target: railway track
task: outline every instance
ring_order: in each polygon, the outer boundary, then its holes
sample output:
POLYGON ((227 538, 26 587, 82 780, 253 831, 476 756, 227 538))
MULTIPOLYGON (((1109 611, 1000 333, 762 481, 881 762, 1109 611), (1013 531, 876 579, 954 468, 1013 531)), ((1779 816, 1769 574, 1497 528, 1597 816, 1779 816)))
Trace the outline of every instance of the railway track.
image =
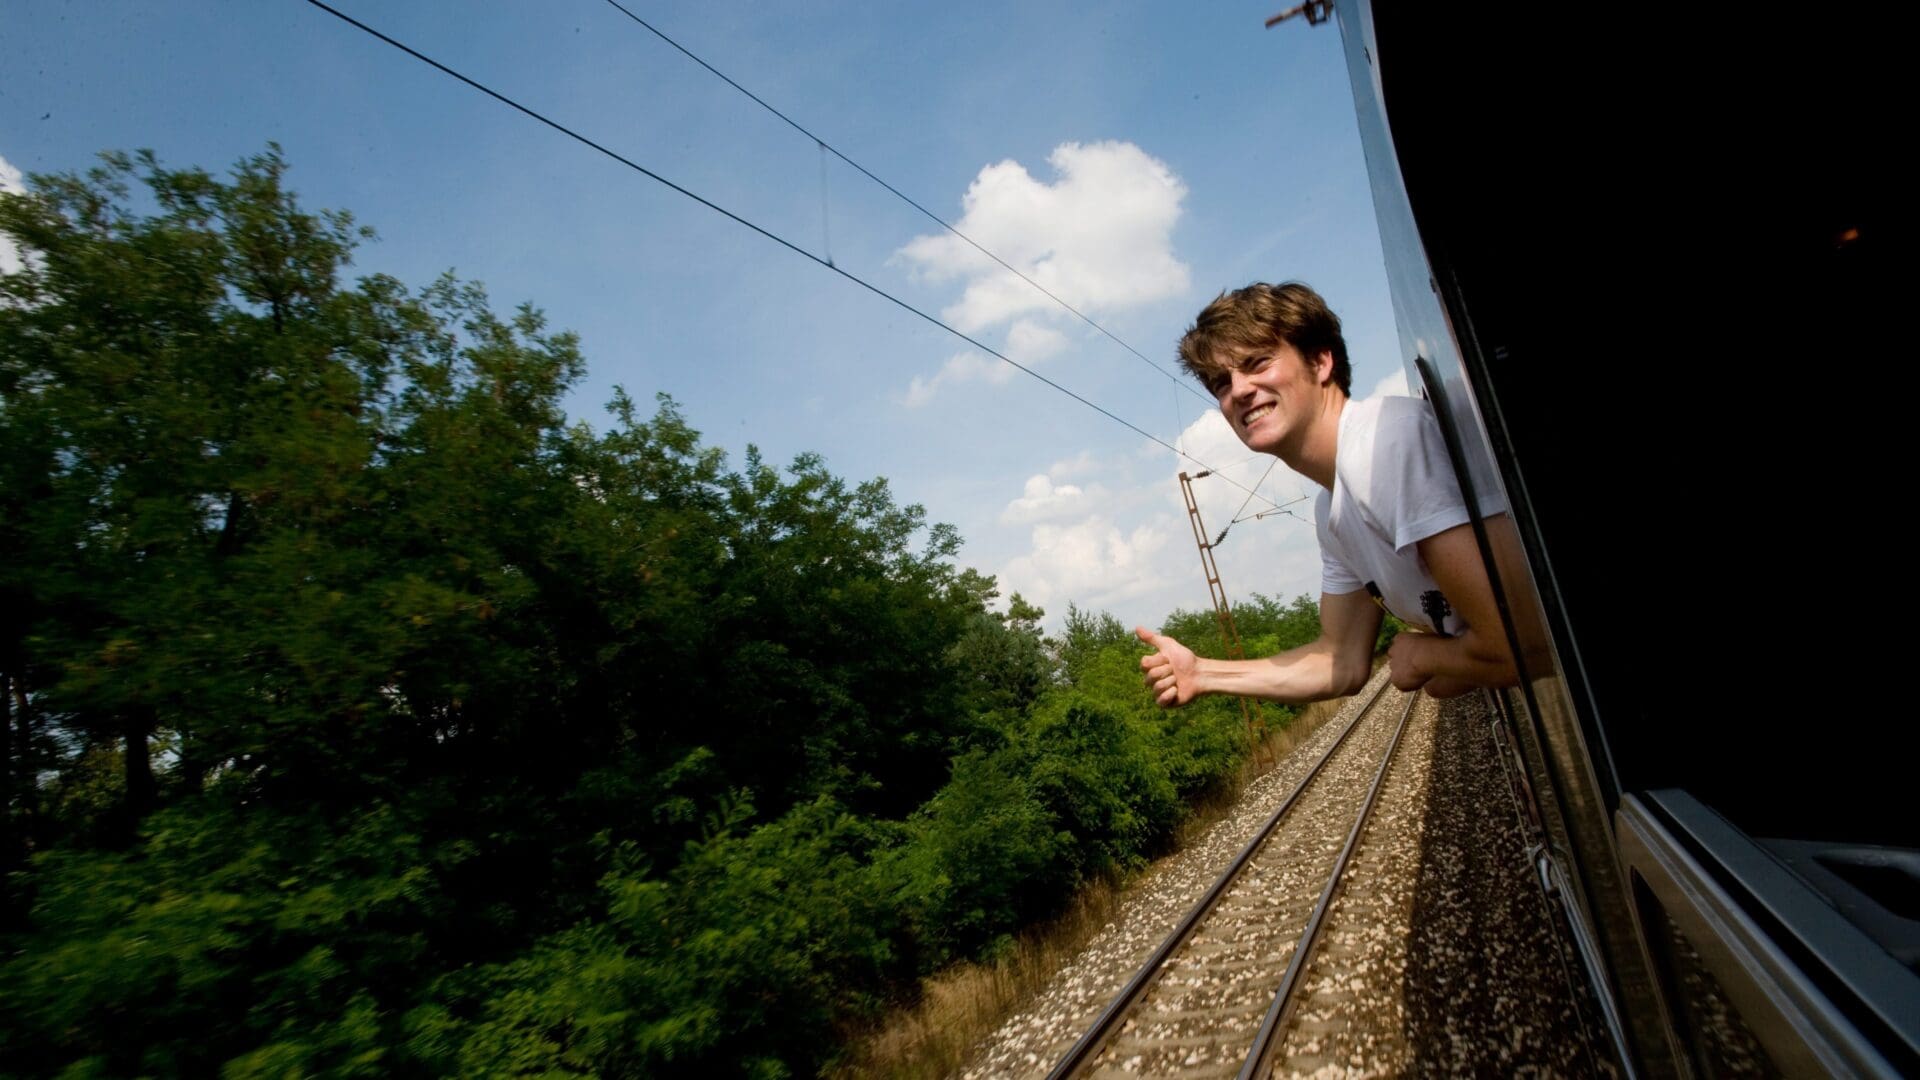
POLYGON ((1325 727, 1280 768, 1282 785, 1262 800, 1260 821, 1240 827, 1237 850, 1210 855, 1215 880, 1185 886, 1178 914, 1164 899, 1127 919, 1160 928, 1109 927, 1125 946, 1096 941, 1088 959, 992 1041, 965 1076, 1198 1078, 1540 1071, 1567 1076, 1595 1073, 1555 932, 1544 920, 1483 708, 1450 702, 1446 719, 1432 699, 1397 693, 1381 679, 1345 718, 1325 727))
POLYGON ((1414 696, 1391 693, 1382 681, 1363 708, 1328 746, 1214 884, 1054 1068, 1049 1080, 1106 1072, 1162 1076, 1253 1076, 1265 1065, 1278 1035, 1283 1033, 1309 957, 1412 710, 1414 696), (1313 879, 1324 882, 1317 891, 1301 887, 1313 879))

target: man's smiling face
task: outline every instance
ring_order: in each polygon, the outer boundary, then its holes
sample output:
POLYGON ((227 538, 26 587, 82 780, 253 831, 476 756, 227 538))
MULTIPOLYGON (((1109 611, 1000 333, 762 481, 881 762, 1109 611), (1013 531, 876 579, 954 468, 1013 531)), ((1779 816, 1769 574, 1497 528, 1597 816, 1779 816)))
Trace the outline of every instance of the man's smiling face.
POLYGON ((1331 352, 1322 354, 1317 364, 1309 365, 1293 345, 1285 342, 1258 348, 1236 348, 1220 358, 1225 369, 1211 380, 1209 386, 1230 426, 1249 449, 1278 455, 1290 445, 1297 445, 1321 406, 1321 385, 1332 364, 1331 352))

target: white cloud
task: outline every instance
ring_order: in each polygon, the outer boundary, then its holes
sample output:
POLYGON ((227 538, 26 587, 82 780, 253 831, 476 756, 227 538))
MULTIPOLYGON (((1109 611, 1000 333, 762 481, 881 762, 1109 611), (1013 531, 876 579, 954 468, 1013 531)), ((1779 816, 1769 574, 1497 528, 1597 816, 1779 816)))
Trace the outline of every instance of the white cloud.
POLYGON ((1369 398, 1393 396, 1400 397, 1410 396, 1408 379, 1404 368, 1396 368, 1392 373, 1381 379, 1367 396, 1369 398))
POLYGON ((1003 352, 1012 359, 1029 366, 1059 353, 1068 345, 1068 338, 1059 331, 1028 319, 1020 319, 1009 328, 1003 352))
POLYGON ((1084 451, 1073 457, 1056 462, 1048 467, 1047 476, 1052 480, 1057 482, 1088 474, 1100 467, 1101 463, 1090 451, 1084 451))
POLYGON ((1166 548, 1174 523, 1163 516, 1127 530, 1101 514, 1094 514, 1072 524, 1037 523, 1032 530, 1030 553, 1010 560, 1000 576, 1007 591, 1018 591, 1056 616, 1063 614, 1069 599, 1087 608, 1109 606, 1160 588, 1164 583, 1164 561, 1156 557, 1166 548))
POLYGON ((904 404, 910 408, 919 408, 931 401, 941 386, 980 380, 996 384, 1006 382, 1016 372, 1011 366, 973 350, 969 350, 951 356, 937 373, 930 377, 913 376, 904 398, 904 404))
MULTIPOLYGON (((950 357, 938 372, 930 377, 916 376, 911 380, 905 399, 906 406, 915 408, 928 404, 941 386, 982 380, 993 386, 1009 382, 1019 372, 1012 365, 974 350, 969 350, 950 357)), ((1020 319, 1010 327, 1002 351, 1009 358, 1027 367, 1032 367, 1063 350, 1069 342, 1064 334, 1028 319, 1020 319)))
POLYGON ((1046 474, 1032 476, 1026 483, 1022 496, 1011 501, 1001 512, 999 520, 1006 524, 1023 524, 1064 517, 1086 512, 1089 506, 1104 500, 1104 491, 1096 486, 1090 491, 1071 484, 1055 484, 1046 474))
MULTIPOLYGON (((0 192, 19 194, 25 193, 22 171, 0 156, 0 192)), ((10 238, 0 236, 0 275, 19 271, 23 265, 21 253, 10 238)))
MULTIPOLYGON (((1053 184, 1035 179, 1023 165, 1009 159, 983 168, 966 192, 957 229, 1069 303, 1090 315, 1178 295, 1188 287, 1190 269, 1172 255, 1171 233, 1188 189, 1167 166, 1130 142, 1061 143, 1047 159, 1059 177, 1053 184)), ((895 253, 926 281, 965 281, 961 298, 943 310, 943 316, 964 331, 974 333, 1036 311, 1057 311, 1055 303, 956 236, 941 233, 919 236, 895 253)))

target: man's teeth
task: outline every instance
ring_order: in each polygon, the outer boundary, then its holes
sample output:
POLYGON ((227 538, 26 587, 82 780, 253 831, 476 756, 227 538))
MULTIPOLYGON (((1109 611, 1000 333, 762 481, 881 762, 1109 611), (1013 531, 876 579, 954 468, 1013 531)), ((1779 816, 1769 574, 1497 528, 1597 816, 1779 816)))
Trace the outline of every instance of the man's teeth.
POLYGON ((1250 423, 1263 417, 1272 411, 1274 406, 1268 404, 1249 411, 1245 416, 1243 422, 1250 423))

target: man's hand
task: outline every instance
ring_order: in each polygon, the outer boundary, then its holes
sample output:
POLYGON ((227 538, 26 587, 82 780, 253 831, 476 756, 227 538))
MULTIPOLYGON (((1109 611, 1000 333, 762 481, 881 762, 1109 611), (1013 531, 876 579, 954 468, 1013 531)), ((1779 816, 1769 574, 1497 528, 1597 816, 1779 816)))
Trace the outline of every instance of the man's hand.
POLYGON ((1199 695, 1197 658, 1192 651, 1172 637, 1155 633, 1142 626, 1136 626, 1136 636, 1157 651, 1141 659, 1140 665, 1145 675, 1145 685, 1162 708, 1184 706, 1199 695))
POLYGON ((1415 691, 1426 685, 1433 676, 1419 665, 1419 653, 1426 643, 1420 640, 1421 634, 1404 631, 1395 637, 1389 648, 1387 657, 1390 668, 1390 679, 1394 687, 1403 691, 1415 691))

